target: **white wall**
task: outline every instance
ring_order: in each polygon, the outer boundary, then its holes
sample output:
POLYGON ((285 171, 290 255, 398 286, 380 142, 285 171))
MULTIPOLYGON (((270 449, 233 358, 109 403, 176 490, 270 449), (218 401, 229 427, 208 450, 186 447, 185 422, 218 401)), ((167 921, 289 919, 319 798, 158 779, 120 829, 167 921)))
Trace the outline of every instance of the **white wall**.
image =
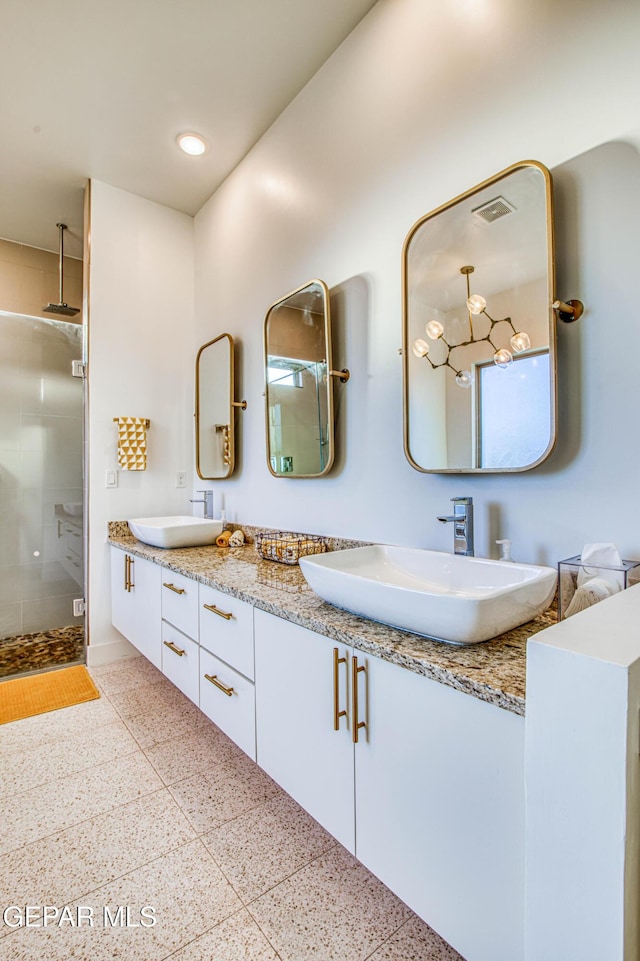
POLYGON ((157 514, 190 513, 189 490, 175 489, 175 472, 193 469, 193 383, 195 359, 192 324, 193 310, 193 221, 190 217, 94 180, 91 186, 91 235, 88 405, 89 409, 89 469, 91 480, 89 500, 90 553, 89 558, 89 663, 96 663, 98 645, 122 643, 122 636, 111 627, 107 521, 157 514), (146 472, 119 471, 118 489, 104 488, 105 470, 117 468, 117 433, 114 416, 137 416, 150 418, 151 425, 147 435, 148 460, 146 472))
POLYGON ((434 521, 453 495, 472 494, 476 502, 478 553, 490 553, 496 536, 511 537, 516 559, 551 562, 578 552, 585 541, 617 540, 624 555, 640 555, 639 522, 624 509, 625 495, 634 498, 640 463, 640 440, 626 428, 635 401, 640 332, 631 298, 638 251, 640 160, 634 148, 619 143, 566 163, 598 145, 623 138, 639 124, 640 64, 637 55, 640 7, 621 0, 603 4, 597 0, 461 0, 437 4, 414 0, 381 0, 196 216, 196 343, 228 330, 242 344, 242 396, 247 396, 239 471, 223 485, 229 514, 247 522, 449 549, 452 532, 434 521), (561 431, 557 450, 543 467, 522 476, 424 476, 408 466, 402 447, 400 255, 405 234, 420 216, 516 161, 534 158, 553 168, 558 190, 558 295, 584 299, 588 310, 576 326, 559 329, 561 431), (337 468, 321 480, 272 479, 266 467, 263 412, 262 323, 269 304, 315 276, 331 286, 338 352, 333 367, 349 366, 353 376, 347 385, 336 385, 339 443, 337 468), (595 333, 599 323, 620 337, 620 352, 595 333))

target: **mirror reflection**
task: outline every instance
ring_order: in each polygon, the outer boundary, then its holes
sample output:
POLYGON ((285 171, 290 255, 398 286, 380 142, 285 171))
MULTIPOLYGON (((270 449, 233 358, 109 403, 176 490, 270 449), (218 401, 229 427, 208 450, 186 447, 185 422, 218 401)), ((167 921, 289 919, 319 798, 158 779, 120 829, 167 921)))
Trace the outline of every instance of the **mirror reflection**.
POLYGON ((199 478, 212 480, 227 478, 233 473, 235 462, 234 406, 233 402, 234 382, 234 339, 226 332, 200 347, 196 361, 196 467, 199 478))
POLYGON ((272 305, 266 315, 265 324, 266 431, 268 467, 274 476, 299 477, 317 477, 329 472, 334 459, 332 393, 329 373, 331 360, 330 322, 328 289, 322 281, 314 280, 272 305))
POLYGON ((555 326, 553 311, 553 243, 550 174, 537 162, 526 162, 510 168, 419 220, 406 238, 403 253, 403 333, 405 453, 414 468, 427 472, 523 471, 538 465, 551 451, 555 441, 556 393, 555 326))

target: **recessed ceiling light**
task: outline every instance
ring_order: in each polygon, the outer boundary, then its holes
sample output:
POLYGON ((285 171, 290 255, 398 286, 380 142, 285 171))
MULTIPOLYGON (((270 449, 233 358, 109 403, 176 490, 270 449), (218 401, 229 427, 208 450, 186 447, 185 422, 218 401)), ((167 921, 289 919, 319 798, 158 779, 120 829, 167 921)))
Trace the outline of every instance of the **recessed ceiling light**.
POLYGON ((187 154, 196 156, 204 154, 207 149, 207 142, 199 135, 191 132, 179 134, 176 138, 177 145, 187 154))

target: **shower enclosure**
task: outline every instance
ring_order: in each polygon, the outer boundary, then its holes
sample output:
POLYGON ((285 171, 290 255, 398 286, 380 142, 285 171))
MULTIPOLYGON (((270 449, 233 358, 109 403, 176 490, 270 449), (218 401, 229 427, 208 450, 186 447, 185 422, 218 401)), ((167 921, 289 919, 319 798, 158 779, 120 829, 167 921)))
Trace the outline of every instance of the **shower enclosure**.
POLYGON ((72 362, 83 359, 83 327, 77 323, 0 312, 0 678, 85 661, 84 616, 81 609, 84 595, 83 482, 83 379, 72 374, 72 362))

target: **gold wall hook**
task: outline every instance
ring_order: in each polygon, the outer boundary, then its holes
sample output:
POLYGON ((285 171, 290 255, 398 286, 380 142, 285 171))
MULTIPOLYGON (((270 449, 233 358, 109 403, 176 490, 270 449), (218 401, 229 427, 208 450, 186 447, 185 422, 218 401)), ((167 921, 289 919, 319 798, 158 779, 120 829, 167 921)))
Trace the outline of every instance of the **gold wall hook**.
POLYGON ((580 318, 584 310, 584 304, 579 300, 573 299, 566 302, 557 299, 553 303, 553 309, 557 311, 559 319, 566 323, 574 322, 580 318))
POLYGON ((350 372, 348 369, 344 369, 340 371, 331 370, 328 372, 329 376, 338 378, 342 383, 346 383, 350 377, 350 372))
POLYGON ((247 406, 247 404, 246 400, 244 400, 240 402, 232 402, 232 407, 238 407, 242 409, 242 410, 246 410, 247 406))

